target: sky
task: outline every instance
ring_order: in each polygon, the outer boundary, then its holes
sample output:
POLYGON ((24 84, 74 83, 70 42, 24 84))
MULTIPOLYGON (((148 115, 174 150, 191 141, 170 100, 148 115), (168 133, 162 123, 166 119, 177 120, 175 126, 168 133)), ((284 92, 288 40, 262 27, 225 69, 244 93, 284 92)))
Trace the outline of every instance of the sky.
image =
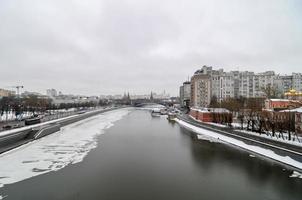
POLYGON ((262 72, 268 70, 273 70, 277 73, 288 74, 295 72, 302 72, 302 1, 298 0, 168 0, 42 0, 0 0, 0 88, 7 88, 11 86, 24 85, 24 90, 45 93, 47 88, 54 88, 64 93, 89 95, 112 94, 122 94, 127 91, 133 94, 148 94, 152 91, 159 93, 165 91, 173 95, 178 95, 179 86, 198 69, 205 65, 212 66, 216 69, 222 68, 226 71, 234 70, 262 72))

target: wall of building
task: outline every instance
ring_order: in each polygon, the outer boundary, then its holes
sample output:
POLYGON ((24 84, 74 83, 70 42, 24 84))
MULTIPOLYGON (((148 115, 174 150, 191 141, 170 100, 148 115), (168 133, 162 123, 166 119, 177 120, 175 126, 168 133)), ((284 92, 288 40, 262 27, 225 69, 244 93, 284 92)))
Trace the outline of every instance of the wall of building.
POLYGON ((16 94, 14 91, 2 89, 0 87, 0 97, 6 97, 11 96, 16 94))
POLYGON ((200 73, 201 74, 195 74, 191 79, 191 106, 196 107, 208 107, 210 103, 211 99, 211 80, 209 75, 204 74, 200 73))

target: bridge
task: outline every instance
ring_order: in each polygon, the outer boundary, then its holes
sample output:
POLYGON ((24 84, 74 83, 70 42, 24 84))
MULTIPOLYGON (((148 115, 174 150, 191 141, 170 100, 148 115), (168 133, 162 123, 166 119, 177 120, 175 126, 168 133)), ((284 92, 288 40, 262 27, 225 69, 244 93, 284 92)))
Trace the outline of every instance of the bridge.
POLYGON ((134 99, 136 100, 132 100, 132 105, 136 107, 140 107, 152 105, 157 105, 159 104, 165 106, 172 106, 173 104, 172 102, 167 100, 161 99, 156 99, 152 100, 148 99, 134 99))

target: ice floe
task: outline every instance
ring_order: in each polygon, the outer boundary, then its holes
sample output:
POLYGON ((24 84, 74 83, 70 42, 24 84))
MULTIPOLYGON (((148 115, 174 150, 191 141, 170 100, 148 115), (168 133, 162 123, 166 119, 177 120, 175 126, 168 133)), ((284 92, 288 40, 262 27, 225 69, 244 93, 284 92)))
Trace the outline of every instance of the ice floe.
POLYGON ((105 129, 112 127, 113 123, 120 119, 131 111, 130 109, 120 109, 118 110, 110 111, 69 125, 64 127, 60 131, 20 147, 11 151, 5 153, 0 156, 0 187, 6 184, 10 184, 52 171, 60 170, 70 164, 74 164, 82 161, 89 151, 97 146, 97 139, 98 135, 103 134, 105 129))
POLYGON ((294 172, 288 177, 295 178, 302 178, 302 174, 296 171, 292 171, 294 172))

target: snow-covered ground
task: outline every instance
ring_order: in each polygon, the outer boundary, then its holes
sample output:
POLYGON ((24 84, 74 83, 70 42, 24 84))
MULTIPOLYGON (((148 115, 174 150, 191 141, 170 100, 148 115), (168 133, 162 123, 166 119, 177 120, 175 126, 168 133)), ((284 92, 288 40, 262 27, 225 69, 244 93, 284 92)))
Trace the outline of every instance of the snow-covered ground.
MULTIPOLYGON (((232 123, 232 126, 236 128, 237 128, 236 131, 244 133, 249 134, 256 136, 261 137, 272 140, 288 144, 290 144, 302 147, 302 138, 295 135, 292 135, 292 140, 288 140, 288 135, 287 133, 283 133, 284 139, 282 137, 278 137, 279 135, 279 133, 275 133, 275 135, 273 138, 272 133, 266 134, 261 134, 261 135, 258 133, 250 131, 238 129, 240 126, 241 128, 240 124, 236 123, 232 123)), ((206 123, 212 125, 219 127, 226 127, 226 125, 214 123, 206 123)), ((193 119, 196 121, 198 120, 193 119)))
POLYGON ((287 156, 282 156, 277 154, 273 151, 269 149, 261 148, 262 147, 247 144, 239 140, 220 134, 216 132, 207 130, 199 127, 194 126, 188 123, 178 119, 175 120, 182 126, 198 134, 197 138, 202 139, 205 137, 203 136, 208 136, 225 142, 229 144, 237 146, 250 151, 264 156, 288 165, 292 166, 301 170, 302 172, 302 163, 287 156))
POLYGON ((74 164, 82 161, 89 151, 97 146, 97 139, 98 135, 103 134, 105 130, 113 126, 116 121, 121 119, 132 110, 128 108, 110 111, 104 113, 72 124, 62 128, 61 131, 55 133, 5 153, 0 156, 0 188, 4 185, 13 183, 52 171, 60 170, 70 164, 74 164))
MULTIPOLYGON (((59 122, 63 120, 73 118, 79 116, 79 114, 73 114, 73 115, 65 117, 60 117, 62 118, 55 119, 40 123, 32 125, 25 126, 20 128, 11 129, 11 130, 2 131, 0 132, 0 136, 8 135, 14 133, 29 129, 34 128, 35 128, 47 125, 52 123, 59 122)), ((103 108, 102 108, 94 110, 88 111, 85 114, 91 113, 98 112, 101 110, 106 110, 103 108)), ((81 115, 83 115, 82 113, 81 115)))
POLYGON ((10 111, 2 113, 2 115, 0 115, 0 121, 6 121, 19 120, 30 117, 34 114, 31 112, 25 112, 20 115, 16 116, 16 113, 13 111, 10 111))

